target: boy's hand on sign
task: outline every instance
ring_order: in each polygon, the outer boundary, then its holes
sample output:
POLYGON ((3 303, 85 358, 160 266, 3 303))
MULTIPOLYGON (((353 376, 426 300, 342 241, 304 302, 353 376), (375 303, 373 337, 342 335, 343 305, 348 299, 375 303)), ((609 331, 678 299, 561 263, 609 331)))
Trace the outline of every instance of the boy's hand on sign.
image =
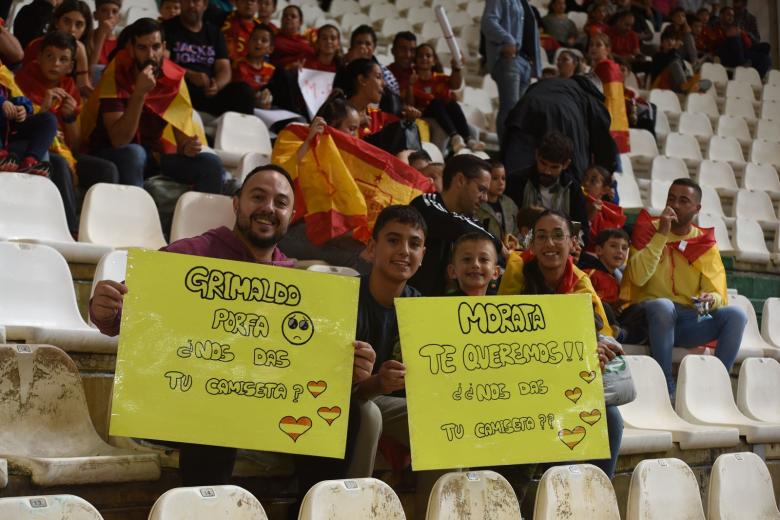
POLYGON ((372 373, 376 357, 376 353, 369 343, 361 341, 354 341, 353 344, 355 349, 355 353, 353 367, 353 383, 359 383, 369 378, 372 373))
POLYGON ((94 293, 90 303, 90 307, 92 315, 95 320, 104 321, 113 319, 117 314, 123 303, 124 296, 128 291, 127 286, 123 283, 110 280, 102 280, 96 285, 94 293))
POLYGON ((383 363, 380 368, 378 374, 381 394, 388 394, 404 388, 405 386, 405 365, 399 361, 393 360, 388 360, 383 363))

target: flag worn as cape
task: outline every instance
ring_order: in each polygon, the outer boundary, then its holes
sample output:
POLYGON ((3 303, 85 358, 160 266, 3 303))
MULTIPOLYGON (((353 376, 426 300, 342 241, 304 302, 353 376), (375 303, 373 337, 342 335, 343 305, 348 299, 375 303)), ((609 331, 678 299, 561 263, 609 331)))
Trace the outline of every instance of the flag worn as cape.
POLYGON ((619 66, 613 60, 605 60, 595 65, 595 73, 602 82, 605 104, 611 117, 610 132, 617 146, 620 153, 626 153, 630 152, 629 132, 629 126, 625 102, 623 79, 619 66))
MULTIPOLYGON (((627 218, 623 210, 619 205, 606 201, 600 200, 601 208, 589 223, 589 239, 587 251, 591 252, 595 250, 595 239, 599 232, 606 229, 617 228, 622 228, 625 224, 627 218)), ((589 204, 595 203, 596 199, 583 191, 589 204)))
MULTIPOLYGON (((204 145, 207 141, 201 126, 194 123, 192 105, 184 77, 186 70, 165 58, 162 65, 162 73, 152 91, 147 94, 144 106, 159 116, 168 123, 162 135, 162 148, 165 153, 175 153, 177 148, 173 127, 188 136, 197 136, 204 145)), ((94 91, 83 107, 81 115, 82 143, 87 144, 97 124, 101 99, 126 99, 130 97, 134 84, 134 64, 132 58, 125 49, 119 51, 106 68, 94 91)))
POLYGON ((306 125, 290 124, 280 133, 273 149, 272 162, 283 166, 293 176, 296 192, 296 219, 304 218, 308 237, 316 246, 352 230, 355 239, 367 242, 379 211, 392 204, 407 204, 421 193, 435 191, 432 181, 410 166, 373 145, 327 126, 323 134, 314 138, 302 160, 298 161, 296 153, 307 137, 309 129, 306 125))
MULTIPOLYGON (((714 228, 704 228, 697 226, 692 226, 701 233, 694 237, 681 241, 667 242, 665 247, 669 254, 672 261, 672 274, 675 260, 686 261, 695 268, 716 287, 724 302, 727 302, 727 289, 725 285, 725 277, 721 277, 722 269, 722 262, 716 243, 714 228)), ((645 248, 657 231, 657 226, 660 219, 656 217, 652 217, 646 210, 642 210, 639 214, 633 230, 632 239, 632 247, 639 251, 645 248)), ((674 289, 674 279, 671 285, 674 289)))
MULTIPOLYGON (((37 57, 25 63, 15 76, 18 85, 32 102, 36 113, 40 112, 41 105, 45 96, 46 91, 51 88, 41 72, 37 57)), ((62 132, 60 128, 50 147, 50 151, 63 157, 70 167, 75 186, 78 180, 77 171, 77 162, 72 152, 66 143, 62 132)), ((58 86, 64 90, 75 99, 77 106, 77 115, 81 105, 81 97, 75 82, 70 76, 64 76, 58 86)), ((62 123, 57 106, 50 109, 58 118, 58 122, 62 123)))

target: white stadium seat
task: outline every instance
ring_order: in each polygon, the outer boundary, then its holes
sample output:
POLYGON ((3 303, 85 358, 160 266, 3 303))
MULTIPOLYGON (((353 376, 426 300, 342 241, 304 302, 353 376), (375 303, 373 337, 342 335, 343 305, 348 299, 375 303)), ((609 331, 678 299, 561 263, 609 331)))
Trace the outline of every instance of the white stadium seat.
POLYGON ((603 471, 589 463, 578 465, 554 466, 545 471, 538 485, 534 509, 534 520, 557 520, 564 518, 580 520, 597 518, 601 520, 619 520, 620 517, 615 492, 609 479, 603 471))
POLYGON ((771 258, 771 254, 767 247, 761 225, 755 220, 744 218, 736 218, 734 226, 734 234, 733 243, 737 251, 736 258, 741 261, 750 263, 763 264, 768 264, 771 258))
POLYGON ((751 162, 761 164, 771 164, 776 168, 780 168, 780 142, 775 142, 762 139, 755 139, 752 146, 750 160, 751 162))
POLYGON ((669 157, 675 157, 684 160, 686 164, 689 168, 693 167, 698 168, 698 165, 703 159, 700 147, 695 137, 678 133, 672 133, 667 136, 664 150, 664 154, 669 157))
POLYGON ((715 98, 711 95, 702 93, 692 93, 687 96, 686 105, 686 111, 692 113, 702 113, 708 116, 711 120, 715 121, 719 118, 720 114, 715 98))
POLYGON ((46 496, 30 496, 6 498, 0 498, 0 518, 13 519, 44 520, 103 520, 103 516, 99 513, 97 509, 85 500, 75 495, 48 495, 46 496))
POLYGON ((690 178, 688 170, 685 164, 681 159, 674 157, 658 156, 653 159, 651 170, 651 180, 660 181, 673 181, 679 178, 690 178))
POLYGON ((482 471, 454 472, 443 474, 435 483, 429 497, 427 509, 426 520, 451 520, 457 518, 483 518, 488 511, 491 520, 515 520, 521 518, 520 505, 510 484, 504 477, 493 471, 486 470, 482 471))
POLYGON ((780 349, 780 298, 774 297, 765 299, 762 312, 761 333, 763 338, 769 343, 780 349))
POLYGON ((244 154, 252 152, 265 154, 270 160, 272 149, 269 132, 265 124, 254 115, 242 114, 234 112, 225 112, 217 121, 217 126, 214 147, 217 154, 227 166, 236 166, 244 154))
POLYGON ((734 71, 734 80, 748 83, 755 89, 759 91, 764 88, 757 70, 752 67, 737 66, 734 71))
POLYGON ((736 405, 732 391, 730 378, 722 362, 714 356, 689 355, 685 357, 680 365, 677 385, 676 408, 681 417, 696 424, 736 427, 749 443, 756 444, 780 441, 780 423, 767 423, 750 419, 740 412, 736 405))
POLYGON ((710 139, 708 157, 711 160, 727 162, 735 167, 742 168, 745 164, 745 160, 742 147, 735 137, 714 136, 710 139))
POLYGON ((749 151, 749 146, 752 142, 752 138, 749 127, 745 119, 737 116, 723 115, 718 118, 717 135, 725 137, 735 137, 743 146, 747 146, 749 151))
POLYGON ((778 222, 772 202, 768 194, 763 191, 742 189, 744 190, 739 190, 735 198, 734 209, 734 216, 758 221, 763 226, 775 226, 778 222))
POLYGON ((219 486, 185 487, 171 489, 158 498, 153 506, 149 516, 149 520, 209 520, 221 518, 235 520, 267 520, 267 516, 260 502, 253 495, 243 488, 232 485, 223 485, 219 486))
POLYGON ((780 142, 780 119, 763 119, 763 118, 758 121, 756 133, 756 138, 773 142, 780 142))
POLYGON ((80 224, 79 237, 81 241, 118 248, 135 247, 158 249, 166 245, 157 208, 150 194, 142 188, 126 185, 99 183, 94 185, 88 190, 84 200, 80 224))
POLYGON ((756 122, 756 115, 752 100, 743 98, 735 98, 727 98, 725 103, 724 114, 734 116, 743 117, 749 125, 753 126, 756 122))
POLYGON ((764 101, 761 107, 760 117, 763 119, 776 120, 780 120, 780 101, 776 101, 768 100, 769 101, 764 101))
POLYGON ((682 450, 695 449, 722 448, 738 445, 739 440, 739 431, 732 427, 704 426, 688 422, 680 418, 672 407, 662 370, 656 361, 650 356, 625 356, 631 370, 637 395, 633 402, 619 407, 625 426, 642 430, 659 430, 671 432, 673 441, 679 443, 682 450))
POLYGON ((689 520, 705 520, 698 482, 691 468, 684 461, 674 458, 667 459, 646 459, 639 462, 632 473, 629 488, 626 520, 666 520, 671 517, 689 520))
POLYGON ((724 256, 733 256, 736 252, 729 237, 729 233, 725 222, 720 216, 707 213, 699 213, 698 218, 698 222, 701 227, 710 228, 714 228, 715 232, 715 236, 719 252, 724 256))
POLYGON ((736 306, 743 309, 748 319, 743 335, 740 351, 737 357, 737 363, 743 360, 747 357, 753 357, 772 356, 777 354, 778 349, 771 344, 765 341, 760 332, 759 326, 754 308, 749 299, 743 295, 738 294, 729 298, 729 305, 736 306))
POLYGON ((55 249, 70 262, 95 264, 106 253, 112 249, 109 247, 75 241, 68 230, 62 199, 60 194, 53 182, 41 176, 6 172, 0 175, 0 240, 15 240, 46 245, 55 249))
POLYGON ((714 83, 714 85, 720 89, 724 88, 729 80, 728 78, 728 74, 724 66, 716 63, 702 63, 701 74, 702 79, 708 79, 714 83))
POLYGON ((650 91, 649 102, 655 104, 658 110, 666 112, 668 115, 677 116, 681 114, 682 110, 679 99, 674 91, 663 89, 653 89, 650 91))
POLYGON ((340 518, 351 518, 365 520, 405 520, 405 515, 401 502, 390 486, 379 480, 372 478, 333 480, 321 481, 308 490, 301 504, 299 516, 299 520, 328 520, 333 518, 332 512, 337 511, 340 518))
POLYGON ((732 166, 727 162, 708 160, 703 160, 699 166, 698 181, 701 185, 715 188, 719 194, 723 194, 731 197, 735 196, 739 189, 732 166))
POLYGON ((726 98, 735 97, 748 99, 754 102, 756 101, 755 95, 752 86, 748 83, 744 81, 732 80, 727 83, 726 90, 726 98))
POLYGON ((70 351, 105 353, 115 353, 117 341, 98 332, 85 323, 78 310, 71 272, 64 258, 52 248, 43 245, 23 244, 0 241, 0 327, 4 327, 7 340, 52 344, 70 351))
POLYGON ((0 379, 0 392, 4 397, 0 402, 0 456, 30 476, 34 485, 51 486, 156 480, 160 478, 160 464, 157 454, 116 448, 105 443, 99 436, 93 426, 78 369, 72 359, 60 349, 47 345, 0 345, 0 373, 7 375, 0 379))
POLYGON ((744 178, 744 188, 751 190, 762 190, 768 193, 772 198, 780 198, 780 179, 774 166, 770 164, 763 164, 747 163, 744 178))
POLYGON ((780 517, 774 493, 771 476, 764 461, 756 454, 748 452, 721 454, 716 460, 710 473, 708 493, 708 520, 728 520, 755 519, 778 520, 780 517))
POLYGON ((748 417, 759 421, 780 423, 780 363, 774 358, 751 358, 744 361, 741 366, 739 376, 737 392, 737 403, 740 411, 748 417))
POLYGON ((652 133, 646 130, 630 128, 629 135, 631 146, 631 150, 628 155, 629 155, 634 166, 635 173, 649 172, 650 164, 655 156, 659 155, 658 147, 655 139, 652 133))
POLYGON ((202 193, 191 191, 180 196, 175 207, 171 229, 171 242, 184 238, 194 237, 212 229, 225 226, 232 229, 236 219, 234 211, 232 198, 224 195, 202 193))
POLYGON ((701 185, 702 192, 701 211, 707 213, 718 215, 722 217, 724 221, 730 224, 734 222, 734 218, 725 215, 720 198, 717 191, 713 187, 705 185, 701 185))
POLYGON ((671 432, 665 431, 641 429, 637 429, 629 427, 624 427, 619 452, 620 455, 627 455, 665 452, 674 448, 673 438, 671 432))
POLYGON ((668 196, 668 192, 672 181, 658 181, 652 180, 649 185, 649 209, 658 214, 660 214, 666 206, 668 196))
POLYGON ((707 142, 713 134, 713 128, 709 117, 705 114, 701 113, 683 112, 680 117, 678 128, 679 133, 687 135, 692 135, 707 142))

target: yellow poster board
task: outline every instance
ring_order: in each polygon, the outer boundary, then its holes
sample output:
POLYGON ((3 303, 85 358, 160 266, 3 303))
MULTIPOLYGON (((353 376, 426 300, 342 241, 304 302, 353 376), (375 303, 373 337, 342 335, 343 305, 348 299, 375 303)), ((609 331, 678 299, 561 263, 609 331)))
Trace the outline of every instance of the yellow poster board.
POLYGON ((413 470, 424 470, 608 458, 609 451, 602 381, 598 358, 592 306, 589 295, 550 295, 546 296, 516 296, 413 298, 396 299, 403 362, 406 366, 406 390, 413 470))
POLYGON ((340 458, 344 457, 351 386, 359 279, 292 269, 170 253, 133 250, 129 254, 126 281, 127 287, 121 323, 110 431, 114 435, 340 458))

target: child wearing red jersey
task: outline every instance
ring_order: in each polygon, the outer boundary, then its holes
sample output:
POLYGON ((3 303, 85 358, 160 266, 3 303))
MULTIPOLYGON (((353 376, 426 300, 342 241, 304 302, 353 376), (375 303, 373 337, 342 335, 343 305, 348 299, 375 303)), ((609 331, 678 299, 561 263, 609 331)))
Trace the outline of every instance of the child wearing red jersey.
POLYGON ((271 108, 272 96, 267 87, 275 71, 275 67, 266 61, 273 48, 273 34, 272 29, 264 24, 259 24, 253 29, 248 40, 246 48, 247 52, 244 57, 234 62, 233 75, 233 81, 243 82, 249 85, 255 93, 255 104, 258 108, 267 109, 271 108))
POLYGON ((234 62, 244 57, 247 53, 248 42, 254 28, 260 22, 256 17, 258 9, 258 0, 235 0, 235 10, 228 15, 221 30, 224 36, 230 60, 234 62))
POLYGON ((583 178, 582 187, 585 194, 589 226, 589 238, 586 252, 595 252, 597 235, 604 229, 615 228, 620 228, 626 223, 626 217, 621 207, 611 202, 613 200, 612 193, 613 176, 608 170, 594 164, 586 172, 583 178))
POLYGON ((456 101, 452 91, 461 87, 463 81, 461 70, 457 68, 454 59, 452 65, 452 75, 443 74, 441 65, 433 47, 427 44, 422 44, 417 47, 415 54, 414 71, 411 75, 407 92, 407 103, 421 111, 424 117, 432 117, 450 137, 450 146, 454 154, 467 146, 475 151, 484 149, 484 144, 471 137, 468 124, 462 110, 456 101))

